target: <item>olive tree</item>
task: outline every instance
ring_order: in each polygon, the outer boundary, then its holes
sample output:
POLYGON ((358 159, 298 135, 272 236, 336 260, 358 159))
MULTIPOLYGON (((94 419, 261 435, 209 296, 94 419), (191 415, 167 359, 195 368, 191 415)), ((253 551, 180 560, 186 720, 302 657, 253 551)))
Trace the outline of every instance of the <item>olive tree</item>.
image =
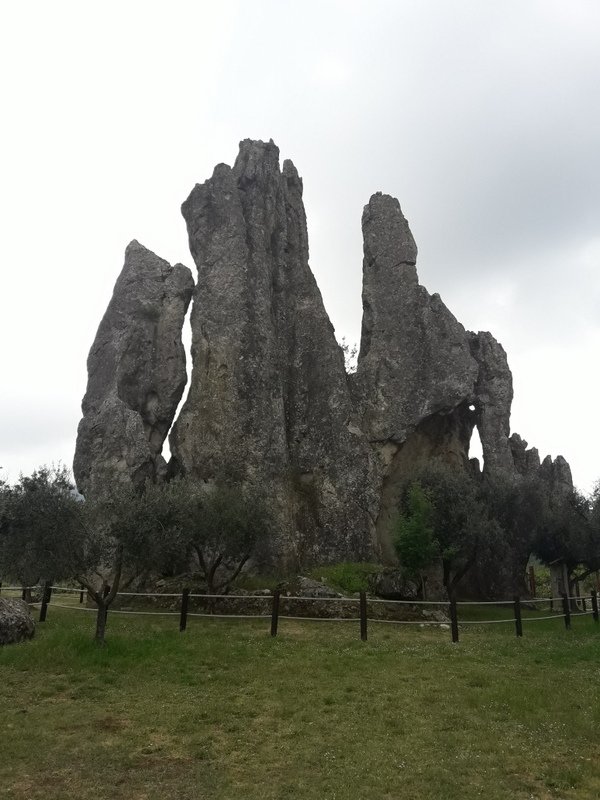
POLYGON ((56 580, 70 575, 71 570, 89 569, 98 556, 85 519, 85 508, 74 491, 69 472, 64 466, 52 467, 43 466, 28 476, 22 475, 16 485, 3 487, 0 511, 0 572, 13 577, 26 587, 36 584, 43 578, 56 580))
POLYGON ((179 539, 186 543, 210 594, 227 593, 235 580, 240 574, 260 541, 266 538, 270 529, 270 520, 265 506, 258 494, 234 485, 216 485, 208 488, 200 486, 188 479, 182 479, 173 486, 174 495, 179 497, 180 516, 176 526, 179 539))
MULTIPOLYGON (((491 516, 481 497, 479 484, 469 473, 438 463, 431 463, 414 476, 413 483, 418 483, 431 503, 431 512, 428 518, 432 531, 431 545, 424 536, 423 541, 428 549, 435 544, 443 569, 443 583, 449 597, 453 597, 460 582, 473 567, 481 553, 492 546, 500 539, 502 534, 500 526, 491 516)), ((402 501, 405 511, 408 507, 409 494, 407 490, 402 501)))
POLYGON ((424 588, 424 583, 422 571, 439 555, 439 544, 434 537, 433 518, 434 510, 432 501, 419 482, 413 482, 408 487, 404 510, 397 515, 393 533, 393 541, 396 552, 402 566, 410 576, 420 576, 422 592, 424 588))

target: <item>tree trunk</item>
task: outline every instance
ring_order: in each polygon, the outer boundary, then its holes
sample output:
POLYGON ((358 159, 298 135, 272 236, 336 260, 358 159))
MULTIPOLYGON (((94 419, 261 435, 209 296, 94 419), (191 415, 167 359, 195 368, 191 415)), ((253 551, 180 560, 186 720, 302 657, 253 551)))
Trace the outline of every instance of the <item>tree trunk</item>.
POLYGON ((95 636, 95 642, 99 645, 105 645, 105 632, 107 616, 107 608, 104 602, 97 602, 98 607, 97 614, 95 636))
POLYGON ((443 584, 446 590, 448 597, 450 598, 451 591, 450 580, 450 564, 447 559, 443 559, 442 563, 443 567, 443 584))

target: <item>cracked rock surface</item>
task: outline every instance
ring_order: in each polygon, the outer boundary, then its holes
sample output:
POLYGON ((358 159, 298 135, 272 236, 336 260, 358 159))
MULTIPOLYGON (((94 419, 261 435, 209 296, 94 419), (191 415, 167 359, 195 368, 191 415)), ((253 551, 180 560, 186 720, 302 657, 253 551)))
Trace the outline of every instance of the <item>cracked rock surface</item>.
POLYGON ((343 357, 308 261, 308 242, 301 180, 291 160, 279 166, 279 150, 273 143, 242 141, 234 166, 218 165, 209 181, 195 186, 182 208, 198 273, 192 316, 192 371, 190 392, 170 438, 174 470, 210 482, 230 478, 255 487, 266 496, 279 533, 272 549, 289 564, 367 556, 373 551, 372 520, 376 507, 370 448, 355 419, 343 357))
POLYGON ((163 444, 170 427, 187 381, 184 350, 181 335, 185 315, 192 295, 193 281, 190 270, 180 264, 172 266, 134 240, 127 246, 124 265, 88 356, 88 385, 82 404, 83 417, 79 425, 74 463, 74 471, 78 488, 85 494, 103 495, 109 492, 114 482, 131 481, 137 485, 163 474, 166 466, 161 454, 163 444))

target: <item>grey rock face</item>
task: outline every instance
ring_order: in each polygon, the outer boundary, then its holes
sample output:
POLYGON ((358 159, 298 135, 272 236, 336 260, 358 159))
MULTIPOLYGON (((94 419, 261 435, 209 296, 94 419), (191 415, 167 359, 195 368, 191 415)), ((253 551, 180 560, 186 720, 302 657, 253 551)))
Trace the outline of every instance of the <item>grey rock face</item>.
MULTIPOLYGON (((390 559, 393 555, 390 540, 390 530, 402 487, 408 477, 431 460, 441 460, 457 468, 474 470, 475 465, 468 462, 469 445, 474 426, 478 427, 484 455, 484 474, 513 478, 538 473, 540 456, 516 435, 510 438, 510 414, 513 395, 512 378, 505 351, 489 332, 468 333, 435 294, 431 295, 418 282, 416 266, 417 247, 396 198, 375 193, 363 212, 364 257, 363 266, 363 322, 357 373, 353 384, 361 425, 379 458, 380 484, 376 533, 378 542, 390 559)), ((569 486, 568 464, 556 463, 542 468, 556 486, 569 486)))
POLYGON ((174 469, 209 482, 230 476, 261 489, 270 504, 280 534, 273 550, 290 566, 316 561, 366 556, 372 552, 372 517, 375 501, 368 443, 355 422, 343 358, 308 262, 308 246, 301 180, 290 160, 279 169, 279 152, 275 144, 245 140, 233 167, 217 165, 211 179, 195 187, 181 208, 188 227, 191 251, 199 271, 192 315, 192 371, 190 392, 171 436, 174 469))
POLYGON ((516 433, 510 436, 509 442, 515 470, 520 476, 527 477, 533 477, 538 475, 540 467, 540 460, 538 450, 535 448, 528 449, 528 443, 524 440, 516 433))
POLYGON ((362 219, 364 242, 363 280, 363 320, 356 381, 363 426, 372 442, 390 442, 401 444, 420 422, 434 413, 450 411, 472 395, 479 368, 467 346, 465 330, 445 306, 438 295, 431 296, 419 283, 415 266, 417 249, 397 199, 376 193, 365 208, 362 219))
POLYGON ((474 389, 474 401, 477 413, 477 423, 482 445, 485 467, 489 474, 497 473, 510 474, 514 471, 514 463, 509 443, 510 427, 510 414, 513 395, 512 376, 504 349, 489 332, 468 333, 469 349, 478 366, 477 378, 474 389))
POLYGON ((563 456, 559 455, 553 461, 550 456, 546 456, 541 465, 539 472, 540 476, 549 486, 552 494, 557 496, 568 494, 573 490, 573 484, 571 470, 569 464, 563 456))
POLYGON ((504 351, 489 333, 469 334, 446 307, 438 294, 431 295, 419 284, 415 265, 417 249, 397 200, 387 195, 374 194, 363 212, 364 257, 363 266, 363 323, 355 387, 355 394, 362 426, 379 457, 381 477, 380 504, 377 520, 377 539, 390 558, 393 554, 389 533, 403 484, 410 474, 433 459, 440 459, 458 468, 469 469, 469 445, 474 426, 478 424, 483 446, 486 472, 514 471, 508 440, 512 382, 504 351))
POLYGON ((0 598, 0 646, 8 644, 16 643, 33 638, 35 631, 35 623, 31 615, 28 605, 22 600, 18 599, 0 598))
POLYGON ((124 266, 115 286, 113 296, 101 322, 88 358, 88 386, 82 403, 83 417, 79 425, 74 465, 75 478, 80 491, 98 495, 106 492, 115 481, 132 481, 137 484, 148 478, 153 480, 166 469, 161 454, 163 442, 171 425, 186 382, 185 353, 181 339, 184 317, 192 295, 193 281, 189 269, 179 264, 173 267, 134 240, 126 249, 124 266))
POLYGON ((416 600, 420 590, 414 581, 408 579, 401 569, 395 568, 390 568, 376 574, 373 578, 373 592, 380 597, 387 599, 400 600, 416 600))

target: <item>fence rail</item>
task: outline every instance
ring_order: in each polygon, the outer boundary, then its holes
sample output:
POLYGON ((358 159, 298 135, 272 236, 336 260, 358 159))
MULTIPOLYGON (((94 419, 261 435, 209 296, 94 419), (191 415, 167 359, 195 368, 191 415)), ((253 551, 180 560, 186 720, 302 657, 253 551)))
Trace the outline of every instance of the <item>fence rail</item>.
MULTIPOLYGON (((523 637, 523 624, 562 618, 566 629, 570 629, 572 616, 592 616, 595 623, 599 622, 597 593, 593 590, 589 596, 571 596, 564 594, 559 597, 503 600, 494 601, 388 600, 380 598, 368 598, 363 591, 358 597, 317 597, 286 595, 277 590, 269 594, 251 595, 232 595, 191 593, 188 587, 179 593, 117 592, 115 597, 180 598, 179 610, 138 610, 111 608, 110 614, 149 616, 179 616, 181 633, 186 630, 188 618, 271 619, 271 636, 277 636, 279 619, 327 622, 360 622, 360 638, 366 642, 369 622, 400 625, 437 626, 450 630, 453 642, 459 642, 459 628, 463 626, 498 624, 514 624, 517 637, 523 637), (449 621, 421 619, 414 620, 391 619, 369 616, 369 605, 382 603, 393 606, 418 606, 443 607, 448 610, 449 621), (212 607, 208 612, 189 611, 189 599, 242 602, 258 600, 271 603, 270 613, 216 613, 212 607), (289 605, 298 603, 358 604, 359 616, 310 616, 289 613, 289 605), (459 608, 467 606, 491 606, 513 606, 513 616, 500 619, 475 620, 459 619, 459 608), (522 618, 522 605, 549 603, 552 611, 554 602, 562 604, 562 613, 522 618), (582 610, 571 610, 571 602, 581 603, 582 610), (288 610, 281 613, 281 601, 288 603, 288 610), (587 600, 591 605, 591 610, 587 609, 587 600)), ((99 608, 83 606, 85 588, 66 587, 53 585, 49 582, 41 586, 3 586, 0 581, 0 591, 20 592, 23 598, 29 597, 32 591, 41 592, 42 601, 30 602, 31 607, 40 607, 39 622, 45 622, 49 607, 97 613, 99 608), (61 593, 71 593, 80 595, 78 605, 61 603, 52 600, 53 593, 59 597, 61 593)), ((104 596, 109 594, 105 586, 104 596)))

